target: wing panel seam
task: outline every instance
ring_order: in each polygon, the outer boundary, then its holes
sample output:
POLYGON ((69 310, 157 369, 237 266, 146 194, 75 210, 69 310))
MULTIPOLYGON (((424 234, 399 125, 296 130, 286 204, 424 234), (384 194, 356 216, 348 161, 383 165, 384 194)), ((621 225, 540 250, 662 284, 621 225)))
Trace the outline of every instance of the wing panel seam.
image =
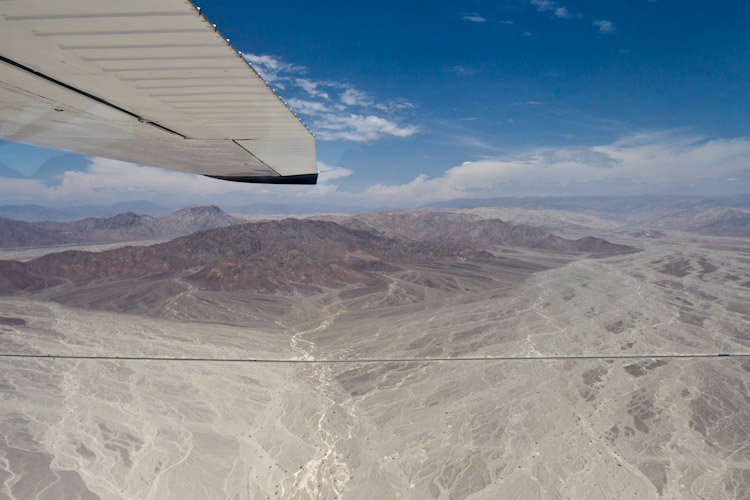
POLYGON ((246 148, 236 140, 232 138, 232 142, 233 142, 242 149, 246 151, 249 154, 274 173, 280 177, 284 177, 281 174, 271 167, 266 163, 249 150, 246 148))
POLYGON ((4 62, 15 67, 69 90, 126 114, 136 119, 141 123, 150 125, 187 140, 187 136, 150 120, 106 100, 84 91, 24 65, 0 55, 0 61, 4 62))

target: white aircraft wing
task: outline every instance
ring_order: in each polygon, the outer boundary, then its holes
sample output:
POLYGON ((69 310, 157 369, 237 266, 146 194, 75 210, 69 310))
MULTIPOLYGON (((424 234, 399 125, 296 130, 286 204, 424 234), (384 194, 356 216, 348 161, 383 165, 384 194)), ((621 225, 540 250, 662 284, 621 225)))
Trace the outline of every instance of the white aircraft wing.
POLYGON ((315 184, 317 177, 314 136, 197 8, 187 0, 0 0, 0 139, 244 182, 315 184))

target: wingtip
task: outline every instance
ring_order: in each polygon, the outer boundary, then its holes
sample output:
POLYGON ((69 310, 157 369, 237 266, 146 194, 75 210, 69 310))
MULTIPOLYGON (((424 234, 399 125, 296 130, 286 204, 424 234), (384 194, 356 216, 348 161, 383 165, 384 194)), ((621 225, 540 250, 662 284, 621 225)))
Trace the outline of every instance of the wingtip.
POLYGON ((317 184, 318 174, 317 172, 312 174, 307 174, 283 176, 227 176, 205 175, 208 177, 228 181, 244 183, 278 184, 305 185, 313 185, 317 184))

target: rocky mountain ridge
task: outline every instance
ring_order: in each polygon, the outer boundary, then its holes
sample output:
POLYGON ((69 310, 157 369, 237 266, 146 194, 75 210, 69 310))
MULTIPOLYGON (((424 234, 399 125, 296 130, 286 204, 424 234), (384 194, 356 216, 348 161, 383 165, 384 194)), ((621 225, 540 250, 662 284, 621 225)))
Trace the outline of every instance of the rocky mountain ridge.
POLYGON ((512 224, 499 219, 489 219, 473 214, 423 211, 382 212, 343 217, 339 216, 327 217, 346 227, 370 231, 389 237, 420 241, 445 241, 458 242, 491 251, 495 246, 506 246, 558 252, 582 252, 602 256, 632 253, 637 249, 623 245, 614 244, 603 239, 594 237, 586 237, 575 240, 564 239, 545 230, 530 226, 512 224))
POLYGON ((155 217, 128 212, 105 218, 90 217, 70 222, 55 222, 51 221, 33 222, 24 222, 0 218, 0 248, 18 248, 81 243, 110 243, 114 242, 172 238, 204 230, 240 223, 241 221, 227 214, 214 205, 202 205, 185 208, 161 217, 155 217))
POLYGON ((418 242, 393 239, 363 231, 346 228, 332 222, 287 220, 234 225, 195 233, 165 243, 144 247, 126 247, 103 252, 67 251, 49 254, 25 263, 9 261, 0 262, 0 285, 7 290, 35 289, 64 282, 77 283, 115 277, 129 277, 179 274, 203 288, 219 290, 275 290, 291 283, 313 284, 342 283, 372 285, 379 281, 374 273, 388 270, 392 263, 425 263, 471 259, 495 259, 492 255, 458 243, 444 242, 418 242))
MULTIPOLYGON (((568 240, 539 229, 471 215, 434 212, 382 212, 351 217, 339 221, 290 219, 231 225, 194 232, 167 242, 149 246, 132 246, 99 252, 73 250, 51 253, 27 262, 0 261, 0 289, 7 292, 39 290, 62 284, 74 286, 103 280, 162 279, 187 281, 202 289, 275 291, 297 286, 379 285, 388 280, 383 277, 401 266, 429 266, 471 261, 496 262, 509 259, 499 256, 498 249, 511 247, 561 253, 606 256, 635 252, 634 248, 591 237, 568 240)), ((136 231, 153 231, 157 223, 167 225, 171 231, 184 231, 201 226, 232 221, 216 207, 193 207, 159 219, 127 213, 108 219, 86 219, 65 227, 72 228, 71 233, 57 232, 67 237, 85 232, 91 237, 113 234, 142 235, 136 231)))

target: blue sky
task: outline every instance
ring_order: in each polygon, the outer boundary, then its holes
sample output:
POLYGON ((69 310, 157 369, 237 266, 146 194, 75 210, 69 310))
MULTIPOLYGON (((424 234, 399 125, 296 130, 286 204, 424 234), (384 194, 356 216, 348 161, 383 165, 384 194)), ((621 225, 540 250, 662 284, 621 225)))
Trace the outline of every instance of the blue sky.
MULTIPOLYGON (((154 198, 181 203, 252 197, 260 202, 287 195, 303 203, 313 198, 347 205, 408 206, 459 197, 546 195, 674 193, 733 193, 750 191, 750 30, 750 3, 658 0, 582 1, 531 0, 411 3, 407 2, 254 2, 209 0, 196 3, 316 133, 320 168, 328 171, 318 188, 218 187, 177 174, 189 189, 181 196, 139 184, 107 187, 108 196, 120 199, 154 198)), ((96 201, 96 175, 106 175, 113 165, 97 159, 87 174, 74 178, 83 187, 2 193, 5 199, 22 203, 22 196, 47 197, 59 205, 74 197, 96 201)), ((54 152, 6 144, 0 146, 0 162, 29 174, 54 152)))

